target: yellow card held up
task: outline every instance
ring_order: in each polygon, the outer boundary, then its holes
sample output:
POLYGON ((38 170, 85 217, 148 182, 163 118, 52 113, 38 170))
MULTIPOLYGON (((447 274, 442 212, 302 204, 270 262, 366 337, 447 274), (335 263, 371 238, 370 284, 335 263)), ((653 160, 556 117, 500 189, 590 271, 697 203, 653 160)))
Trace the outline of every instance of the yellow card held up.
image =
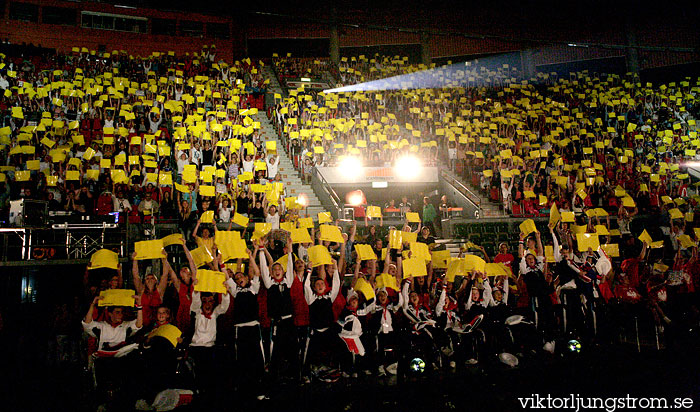
POLYGON ((233 223, 234 223, 242 227, 247 227, 249 222, 249 218, 237 213, 234 214, 233 223))
POLYGON ((537 230, 534 221, 531 219, 527 219, 521 223, 519 227, 521 232, 522 233, 526 236, 530 234, 530 233, 537 232, 537 230))
POLYGON ((410 245, 411 256, 415 258, 419 258, 423 259, 427 261, 433 261, 427 244, 418 242, 411 242, 410 245))
POLYGON ((427 276, 427 272, 426 263, 424 259, 416 258, 410 258, 402 261, 402 267, 404 279, 411 277, 411 276, 416 277, 427 276))
POLYGON ((109 289, 100 292, 100 296, 103 298, 98 301, 98 306, 116 306, 133 307, 135 303, 134 295, 136 295, 135 291, 130 289, 109 289))
POLYGON ((619 249, 619 245, 617 244, 602 244, 604 245, 600 245, 601 249, 609 256, 607 257, 618 257, 620 256, 619 249))
POLYGON ((358 257, 359 261, 372 260, 376 260, 377 258, 375 253, 373 249, 370 245, 366 244, 355 244, 354 247, 358 257))
POLYGON ((345 243, 345 242, 339 228, 337 226, 327 225, 320 225, 320 236, 321 240, 339 243, 345 243))
POLYGON ((577 233, 576 236, 579 251, 582 252, 588 251, 589 248, 595 252, 599 247, 599 242, 597 234, 585 233, 577 233))
POLYGON ((194 265, 198 268, 214 260, 209 250, 205 246, 201 246, 196 248, 191 251, 191 255, 193 259, 194 265))
POLYGON ((213 223, 214 217, 214 211, 210 210, 202 213, 200 219, 202 223, 213 223))
POLYGON ((408 222, 412 223, 416 223, 420 222, 420 218, 418 213, 414 212, 407 212, 406 214, 406 218, 408 222))
POLYGON ((451 258, 450 250, 443 250, 441 251, 433 251, 431 254, 432 263, 434 269, 447 269, 447 265, 451 258))
POLYGON ((647 244, 647 245, 651 245, 653 241, 651 237, 646 230, 645 228, 638 238, 640 241, 648 243, 647 244))
POLYGON ((312 241, 308 231, 306 228, 293 228, 291 231, 291 235, 292 243, 312 243, 312 241))
POLYGON ((297 220, 297 224, 299 228, 307 229, 315 227, 314 226, 313 219, 309 217, 310 218, 300 218, 297 220))
POLYGON ((163 243, 163 246, 178 245, 182 245, 184 241, 183 235, 179 233, 175 233, 167 236, 161 239, 163 243))
POLYGON ((310 259, 312 263, 312 267, 316 267, 321 265, 332 264, 332 260, 330 254, 325 246, 321 245, 315 245, 308 249, 309 260, 310 259))
POLYGON ((332 218, 330 212, 320 212, 322 213, 318 213, 318 220, 319 224, 330 223, 332 222, 332 218))
POLYGON ((368 206, 367 209, 367 217, 372 218, 381 218, 382 216, 381 212, 381 208, 378 206, 368 206))
POLYGON ((205 269, 198 269, 196 275, 197 279, 197 283, 194 287, 194 290, 200 292, 223 293, 228 293, 224 283, 226 279, 224 273, 205 269))
POLYGON ((555 204, 551 205, 549 219, 549 224, 556 224, 562 217, 558 209, 558 207, 555 202, 555 204))
POLYGON ((385 288, 394 290, 399 292, 399 286, 396 277, 392 276, 387 273, 383 273, 375 278, 376 287, 379 289, 385 288))
POLYGON ((171 324, 165 324, 152 331, 148 336, 149 339, 156 337, 162 337, 166 339, 175 347, 176 347, 178 343, 178 339, 181 337, 182 333, 177 327, 171 324))
POLYGON ((375 294, 372 285, 363 278, 358 278, 354 286, 354 290, 364 295, 365 299, 368 301, 375 298, 375 294))
POLYGON ((88 267, 88 270, 103 268, 108 268, 116 270, 118 269, 119 261, 118 263, 119 257, 117 253, 107 249, 101 249, 92 254, 88 267))
POLYGON ((574 212, 561 212, 561 218, 562 222, 567 223, 575 223, 575 217, 574 212))
POLYGON ((138 242, 134 243, 136 255, 135 260, 139 260, 158 259, 165 257, 163 239, 155 239, 157 240, 143 241, 138 242))

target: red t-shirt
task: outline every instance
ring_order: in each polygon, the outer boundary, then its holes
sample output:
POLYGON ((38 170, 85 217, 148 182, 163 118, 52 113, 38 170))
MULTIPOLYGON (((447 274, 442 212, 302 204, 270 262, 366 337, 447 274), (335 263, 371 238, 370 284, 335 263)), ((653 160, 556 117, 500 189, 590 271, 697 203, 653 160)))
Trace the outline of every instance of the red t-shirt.
POLYGON ((151 293, 144 291, 141 297, 141 302, 143 309, 143 325, 149 325, 154 318, 158 307, 162 304, 162 300, 158 292, 151 292, 151 293))
POLYGON ((191 321, 190 316, 190 312, 192 289, 192 285, 188 286, 183 282, 181 282, 180 287, 178 291, 179 302, 178 311, 176 317, 176 325, 183 331, 190 326, 191 321))
POLYGON ((304 296, 304 292, 303 281, 301 280, 295 275, 292 286, 290 290, 290 295, 292 303, 293 314, 293 318, 295 326, 309 326, 309 308, 304 296))

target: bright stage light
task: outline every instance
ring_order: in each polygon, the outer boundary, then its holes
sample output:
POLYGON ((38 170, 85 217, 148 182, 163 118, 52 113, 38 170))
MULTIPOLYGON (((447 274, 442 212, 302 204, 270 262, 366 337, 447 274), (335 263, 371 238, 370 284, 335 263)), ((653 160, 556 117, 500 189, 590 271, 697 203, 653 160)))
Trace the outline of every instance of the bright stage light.
POLYGON ((426 364, 425 363, 421 358, 414 358, 410 363, 409 367, 412 372, 417 373, 423 373, 425 369, 426 364))
POLYGON ((567 347, 570 352, 574 353, 578 353, 580 352, 582 347, 581 343, 577 340, 573 339, 568 342, 567 347))
POLYGON ((346 196, 346 203, 352 206, 359 206, 363 204, 364 199, 364 195, 362 191, 360 190, 354 190, 356 191, 349 192, 346 196))
POLYGON ((422 167, 421 160, 414 156, 405 156, 397 160, 394 167, 395 173, 398 177, 405 179, 410 179, 414 178, 420 174, 422 167))
POLYGON ((351 156, 344 156, 340 161, 338 167, 341 174, 351 176, 358 174, 360 168, 362 168, 362 164, 361 160, 357 157, 351 156))
POLYGON ((308 205, 308 198, 306 194, 302 193, 299 195, 298 195, 296 203, 302 207, 303 208, 307 207, 308 205))

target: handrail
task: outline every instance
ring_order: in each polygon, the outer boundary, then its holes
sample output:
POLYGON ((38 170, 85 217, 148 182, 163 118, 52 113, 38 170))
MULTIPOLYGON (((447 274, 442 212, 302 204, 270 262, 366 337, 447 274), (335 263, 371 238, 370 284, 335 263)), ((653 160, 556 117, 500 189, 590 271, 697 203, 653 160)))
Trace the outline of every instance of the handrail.
POLYGON ((461 193, 465 196, 465 199, 475 207, 479 213, 479 216, 482 216, 481 197, 475 194, 467 187, 461 182, 457 179, 449 174, 444 168, 441 168, 440 171, 443 177, 449 184, 453 186, 461 193))
POLYGON ((327 193, 337 212, 337 216, 340 217, 342 210, 340 204, 341 204, 339 196, 336 193, 320 172, 315 167, 314 170, 315 174, 318 178, 322 188, 327 193))

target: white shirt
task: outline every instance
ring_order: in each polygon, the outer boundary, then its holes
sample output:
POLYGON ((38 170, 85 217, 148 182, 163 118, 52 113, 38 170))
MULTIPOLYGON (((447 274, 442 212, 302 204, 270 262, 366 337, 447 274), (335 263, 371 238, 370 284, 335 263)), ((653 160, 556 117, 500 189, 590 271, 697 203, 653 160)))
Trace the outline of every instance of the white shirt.
POLYGON ((266 160, 268 173, 267 174, 268 179, 273 180, 278 173, 278 168, 280 161, 280 160, 279 156, 276 156, 274 162, 270 162, 269 158, 266 160))
POLYGON ((92 322, 88 323, 82 321, 82 326, 86 333, 93 337, 98 338, 98 350, 105 350, 103 345, 108 344, 112 346, 125 342, 127 337, 132 335, 140 329, 140 328, 136 326, 136 320, 124 322, 115 327, 106 322, 93 320, 92 322))
POLYGON ((195 312, 195 325, 194 332, 190 346, 213 347, 216 341, 217 329, 217 317, 226 312, 230 303, 230 295, 227 293, 223 295, 221 302, 213 311, 209 319, 202 312, 201 307, 202 303, 199 291, 192 292, 192 300, 190 308, 190 312, 195 312))
POLYGON ((243 172, 251 172, 251 174, 254 170, 254 161, 252 160, 249 162, 245 160, 243 160, 242 163, 243 168, 243 172))
POLYGON ((270 223, 271 225, 271 229, 274 230, 278 230, 280 227, 280 217, 279 213, 274 214, 276 215, 272 215, 268 214, 266 217, 266 223, 270 223))

